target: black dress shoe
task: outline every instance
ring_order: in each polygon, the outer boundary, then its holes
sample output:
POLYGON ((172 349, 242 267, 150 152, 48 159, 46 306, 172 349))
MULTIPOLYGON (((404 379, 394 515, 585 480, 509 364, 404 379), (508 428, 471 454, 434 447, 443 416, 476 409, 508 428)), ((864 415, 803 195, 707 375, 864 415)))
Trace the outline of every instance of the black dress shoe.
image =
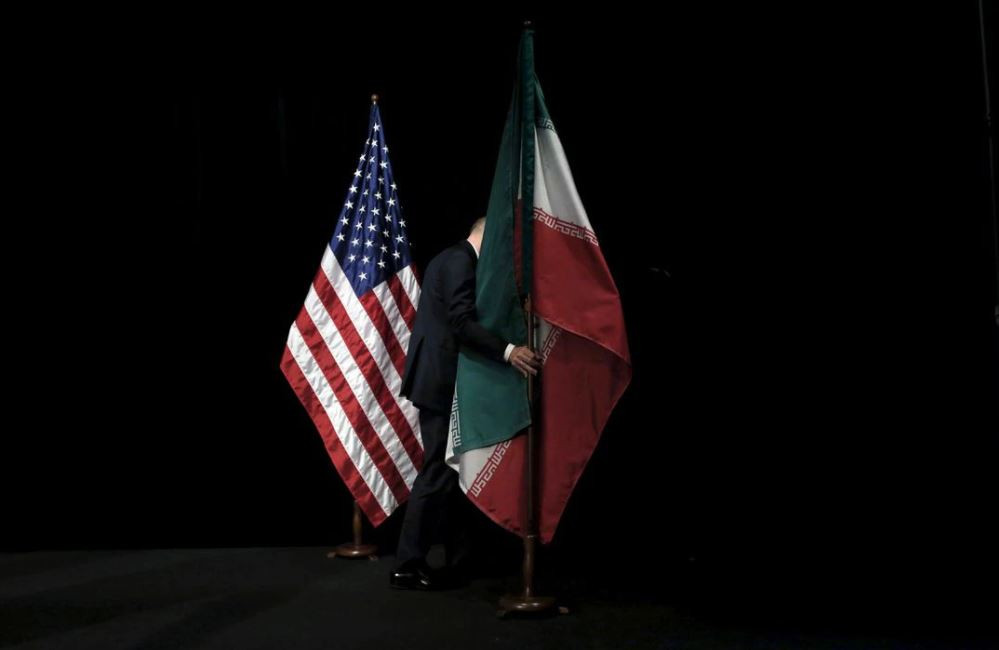
POLYGON ((440 581, 429 567, 425 565, 416 564, 411 566, 404 566, 394 571, 390 575, 390 586, 397 589, 404 589, 430 591, 439 589, 443 586, 440 581))

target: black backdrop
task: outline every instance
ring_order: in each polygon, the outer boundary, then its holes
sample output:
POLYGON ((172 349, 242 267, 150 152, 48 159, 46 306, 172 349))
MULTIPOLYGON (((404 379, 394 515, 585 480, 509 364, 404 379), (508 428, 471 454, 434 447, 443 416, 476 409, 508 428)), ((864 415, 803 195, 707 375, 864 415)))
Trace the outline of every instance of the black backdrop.
MULTIPOLYGON (((944 16, 821 5, 805 10, 668 9, 655 15, 625 9, 565 15, 535 11, 537 69, 581 194, 623 298, 635 375, 570 503, 548 561, 566 571, 607 577, 608 585, 684 585, 712 596, 775 594, 792 601, 843 593, 846 603, 963 603, 996 576, 997 341, 976 7, 964 2, 944 16)), ((350 501, 306 415, 278 370, 282 346, 328 238, 367 126, 369 94, 379 92, 394 169, 420 263, 456 238, 484 208, 512 81, 520 13, 396 15, 384 9, 369 15, 294 16, 204 23, 197 29, 173 30, 150 18, 98 33, 73 28, 24 54, 14 101, 19 118, 10 125, 22 158, 11 178, 26 200, 11 203, 8 263, 13 353, 3 546, 13 549, 198 545, 333 544, 349 533, 350 501)), ((516 541, 485 526, 486 541, 516 562, 516 541)), ((399 524, 395 518, 372 536, 390 550, 399 524)))

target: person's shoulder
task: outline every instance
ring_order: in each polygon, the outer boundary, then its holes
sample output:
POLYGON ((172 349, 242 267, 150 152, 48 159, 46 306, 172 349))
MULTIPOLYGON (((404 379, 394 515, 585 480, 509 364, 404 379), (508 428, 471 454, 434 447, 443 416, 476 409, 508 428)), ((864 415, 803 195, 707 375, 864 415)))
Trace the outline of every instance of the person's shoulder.
POLYGON ((469 253, 474 251, 467 250, 462 246, 468 242, 461 241, 444 249, 434 256, 427 265, 424 275, 425 279, 435 277, 442 272, 452 272, 457 265, 464 265, 470 263, 469 253))
POLYGON ((446 248, 437 255, 431 263, 436 262, 439 264, 446 264, 452 262, 463 262, 472 258, 474 251, 466 240, 463 240, 446 248))

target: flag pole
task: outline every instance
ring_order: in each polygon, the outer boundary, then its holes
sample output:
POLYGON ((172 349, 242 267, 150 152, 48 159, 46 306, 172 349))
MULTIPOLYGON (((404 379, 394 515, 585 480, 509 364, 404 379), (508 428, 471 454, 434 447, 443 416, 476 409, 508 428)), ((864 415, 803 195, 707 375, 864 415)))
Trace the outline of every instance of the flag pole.
MULTIPOLYGON (((540 401, 539 383, 533 375, 527 374, 528 401, 531 417, 526 433, 527 440, 526 459, 526 526, 523 538, 524 550, 522 573, 523 588, 520 594, 507 594, 500 598, 498 616, 502 618, 510 613, 540 614, 548 612, 557 605, 554 597, 536 595, 535 590, 535 570, 539 535, 537 481, 538 442, 534 424, 537 420, 538 405, 540 401)), ((533 167, 533 104, 535 99, 533 89, 533 47, 522 42, 521 63, 522 68, 519 72, 521 83, 519 95, 522 103, 521 118, 521 136, 531 153, 527 167, 533 167), (530 136, 525 136, 529 129, 530 136)), ((533 309, 531 294, 531 274, 532 264, 527 264, 524 279, 525 290, 524 309, 527 325, 527 345, 532 351, 536 349, 536 320, 533 309)), ((526 222, 533 211, 533 169, 529 169, 531 181, 524 184, 524 193, 521 203, 521 216, 526 222)), ((524 36, 526 40, 533 32, 531 21, 524 21, 524 36)), ((530 237, 530 230, 525 228, 523 237, 525 241, 530 237)))
MULTIPOLYGON (((531 413, 531 424, 527 426, 526 473, 526 529, 523 537, 524 551, 522 571, 523 588, 520 594, 507 594, 500 598, 498 616, 502 618, 508 613, 544 613, 556 606, 556 598, 548 596, 540 596, 535 593, 535 578, 536 556, 538 537, 537 496, 537 437, 534 425, 540 399, 536 399, 537 382, 531 374, 527 376, 529 404, 531 413)), ((535 350, 535 332, 536 324, 530 294, 525 299, 525 312, 528 323, 527 345, 530 349, 535 350)))
POLYGON ((360 507, 355 499, 353 506, 353 519, 352 523, 353 533, 353 541, 348 543, 341 544, 327 554, 328 558, 342 557, 356 559, 364 557, 369 557, 372 559, 377 559, 375 555, 377 549, 376 545, 363 543, 362 536, 362 515, 360 507))
MULTIPOLYGON (((377 545, 367 544, 363 543, 362 534, 363 527, 362 522, 362 515, 360 507, 356 499, 353 503, 353 517, 352 524, 353 538, 352 542, 341 544, 331 551, 327 553, 327 558, 333 558, 340 557, 356 559, 367 557, 373 560, 377 559, 376 553, 377 549, 377 545)), ((372 104, 377 104, 380 97, 376 94, 372 94, 371 99, 372 104)))
POLYGON ((989 65, 987 34, 984 5, 983 1, 979 0, 978 4, 982 59, 985 112, 985 129, 987 142, 990 197, 990 205, 994 260, 996 279, 994 314, 995 324, 999 327, 999 221, 997 221, 996 172, 994 138, 994 126, 992 122, 991 107, 989 65))

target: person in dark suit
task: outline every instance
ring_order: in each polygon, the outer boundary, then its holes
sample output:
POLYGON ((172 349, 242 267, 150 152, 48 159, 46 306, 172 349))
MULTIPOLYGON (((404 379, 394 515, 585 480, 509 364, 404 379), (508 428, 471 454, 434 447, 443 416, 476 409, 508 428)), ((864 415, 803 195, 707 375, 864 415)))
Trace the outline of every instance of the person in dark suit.
POLYGON ((390 575, 391 587, 414 589, 433 589, 442 587, 462 573, 469 554, 463 528, 448 517, 464 497, 459 487, 457 473, 445 464, 445 454, 460 346, 468 346, 498 363, 509 363, 523 373, 536 374, 541 362, 529 348, 509 343, 481 326, 476 320, 475 299, 475 269, 485 226, 485 217, 474 223, 467 239, 444 250, 430 262, 424 275, 416 318, 409 342, 401 391, 418 409, 425 458, 411 491, 398 542, 395 568, 390 575), (428 567, 426 556, 435 535, 442 526, 445 530, 445 555, 449 577, 428 567))

